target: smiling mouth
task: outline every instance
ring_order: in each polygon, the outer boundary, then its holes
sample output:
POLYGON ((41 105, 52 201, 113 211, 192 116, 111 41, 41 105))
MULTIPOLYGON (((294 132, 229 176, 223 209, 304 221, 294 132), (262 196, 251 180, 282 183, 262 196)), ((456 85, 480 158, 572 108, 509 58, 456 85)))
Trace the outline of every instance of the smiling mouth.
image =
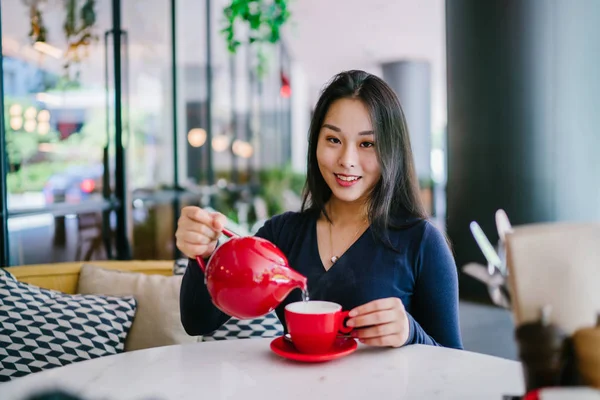
POLYGON ((345 182, 354 182, 362 178, 359 176, 346 175, 338 174, 334 174, 336 178, 337 178, 345 182))

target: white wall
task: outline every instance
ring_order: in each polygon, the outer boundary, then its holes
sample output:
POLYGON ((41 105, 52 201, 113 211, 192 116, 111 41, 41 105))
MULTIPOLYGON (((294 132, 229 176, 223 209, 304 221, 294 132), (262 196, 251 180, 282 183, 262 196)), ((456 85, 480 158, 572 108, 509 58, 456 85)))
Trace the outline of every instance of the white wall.
POLYGON ((361 69, 381 77, 380 63, 404 60, 426 60, 431 63, 432 73, 432 131, 441 131, 446 125, 447 118, 446 105, 445 24, 445 0, 296 0, 291 5, 292 16, 289 25, 285 28, 284 33, 290 51, 295 61, 303 67, 308 80, 309 94, 309 101, 311 105, 315 103, 321 89, 331 77, 342 70, 361 69))

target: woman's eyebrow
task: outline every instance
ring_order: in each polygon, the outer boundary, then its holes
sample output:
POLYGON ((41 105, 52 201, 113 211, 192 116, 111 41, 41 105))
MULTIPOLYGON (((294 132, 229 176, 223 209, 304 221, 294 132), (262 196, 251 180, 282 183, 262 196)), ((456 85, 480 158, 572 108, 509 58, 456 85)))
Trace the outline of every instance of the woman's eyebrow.
POLYGON ((333 125, 325 123, 324 125, 323 123, 323 127, 326 128, 330 129, 336 132, 341 132, 341 129, 333 125))
MULTIPOLYGON (((333 125, 326 123, 321 127, 326 128, 327 128, 336 132, 341 132, 341 129, 333 125)), ((362 131, 357 134, 360 136, 364 136, 371 135, 375 134, 373 130, 368 130, 366 131, 362 131)))

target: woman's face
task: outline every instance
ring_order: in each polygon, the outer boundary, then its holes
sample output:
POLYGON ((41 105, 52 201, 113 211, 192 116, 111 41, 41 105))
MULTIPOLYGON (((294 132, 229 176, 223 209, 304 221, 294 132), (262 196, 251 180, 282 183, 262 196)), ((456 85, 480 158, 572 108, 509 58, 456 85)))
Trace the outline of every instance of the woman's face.
POLYGON ((331 104, 320 130, 316 153, 319 169, 324 179, 335 197, 340 200, 346 202, 366 201, 370 191, 379 181, 381 174, 374 144, 374 134, 369 113, 362 101, 357 99, 340 99, 331 104))

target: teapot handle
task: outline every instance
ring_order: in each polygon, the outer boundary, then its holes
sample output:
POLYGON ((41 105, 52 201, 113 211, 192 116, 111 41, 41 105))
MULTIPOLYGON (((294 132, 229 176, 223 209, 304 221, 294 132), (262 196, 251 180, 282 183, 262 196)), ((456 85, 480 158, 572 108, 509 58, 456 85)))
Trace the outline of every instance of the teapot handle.
MULTIPOLYGON (((196 260, 204 274, 205 272, 206 274, 206 264, 204 260, 201 256, 196 256, 196 260)), ((229 230, 230 229, 223 228, 222 233, 229 238, 235 237, 239 237, 239 235, 229 230)))
POLYGON ((239 237, 239 235, 233 232, 226 228, 223 228, 222 233, 229 238, 235 237, 239 237))
POLYGON ((200 268, 205 275, 206 272, 206 264, 204 260, 201 256, 196 256, 196 260, 200 268))

